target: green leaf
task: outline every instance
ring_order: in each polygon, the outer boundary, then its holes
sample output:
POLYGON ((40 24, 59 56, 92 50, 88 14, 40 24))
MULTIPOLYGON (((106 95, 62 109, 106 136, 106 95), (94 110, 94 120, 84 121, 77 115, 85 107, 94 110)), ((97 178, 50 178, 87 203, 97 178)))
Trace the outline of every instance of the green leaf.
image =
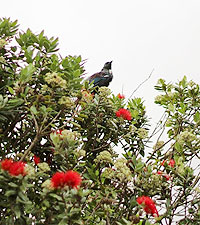
POLYGON ((184 105, 181 101, 180 106, 181 107, 178 111, 183 114, 186 112, 187 106, 185 103, 184 105))
POLYGON ((24 100, 20 98, 15 98, 17 99, 12 99, 8 101, 9 105, 12 107, 16 107, 22 105, 24 102, 24 100))
POLYGON ((68 220, 65 218, 66 219, 62 219, 59 223, 58 225, 64 225, 68 224, 68 220))
POLYGON ((43 39, 44 34, 44 30, 39 34, 38 39, 39 37, 39 41, 42 41, 43 39))
POLYGON ((200 115, 199 111, 197 111, 194 116, 194 118, 193 116, 194 120, 196 123, 200 121, 200 115))
POLYGON ((8 197, 12 195, 15 195, 16 193, 16 191, 14 190, 8 190, 5 192, 5 196, 8 197))
POLYGON ((182 152, 183 150, 182 144, 181 146, 177 141, 174 145, 175 148, 178 152, 182 152))
POLYGON ((9 86, 8 85, 8 89, 11 94, 14 94, 14 90, 9 86))
POLYGON ((141 162, 139 162, 136 164, 135 171, 137 172, 141 171, 141 170, 144 166, 145 165, 141 162))
POLYGON ((48 208, 50 207, 50 204, 48 200, 47 202, 46 198, 42 203, 48 208))
POLYGON ((167 108, 172 112, 175 112, 175 108, 173 104, 171 103, 170 102, 167 108))
POLYGON ((180 84, 184 89, 187 85, 187 77, 185 75, 181 81, 180 80, 180 84))
POLYGON ((79 63, 83 60, 82 59, 81 56, 78 56, 76 60, 78 64, 79 63))
POLYGON ((33 65, 34 64, 29 64, 29 65, 22 69, 20 75, 20 81, 21 83, 25 83, 29 82, 32 78, 32 76, 36 69, 35 68, 33 65))
POLYGON ((74 74, 73 72, 74 77, 79 77, 80 75, 80 70, 78 69, 79 70, 74 71, 74 74))
POLYGON ((54 198, 58 200, 58 201, 62 201, 62 197, 59 196, 59 195, 52 193, 49 194, 49 195, 54 198))
POLYGON ((38 112, 35 106, 32 105, 30 108, 30 110, 32 113, 36 115, 37 113, 38 115, 38 112))
POLYGON ((16 188, 18 187, 18 185, 12 182, 10 182, 7 184, 11 187, 16 188))
POLYGON ((64 68, 65 68, 69 66, 69 62, 67 58, 65 58, 64 60, 63 58, 62 65, 64 68))
POLYGON ((21 214, 21 212, 19 208, 19 206, 15 205, 14 208, 14 212, 16 216, 17 219, 20 218, 21 214))

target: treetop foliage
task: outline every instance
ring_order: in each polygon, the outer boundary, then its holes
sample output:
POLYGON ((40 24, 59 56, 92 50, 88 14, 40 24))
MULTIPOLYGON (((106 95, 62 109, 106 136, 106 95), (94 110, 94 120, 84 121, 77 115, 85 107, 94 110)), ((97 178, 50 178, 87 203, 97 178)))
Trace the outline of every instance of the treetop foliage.
POLYGON ((199 85, 184 78, 176 84, 167 83, 163 79, 159 80, 155 88, 163 94, 156 96, 155 103, 161 106, 166 110, 163 118, 159 121, 155 129, 150 134, 150 122, 146 114, 144 103, 141 98, 130 99, 126 101, 123 95, 113 95, 108 87, 102 87, 94 94, 95 87, 84 80, 84 60, 79 56, 70 56, 62 57, 58 52, 58 39, 53 37, 48 38, 43 31, 36 35, 29 29, 25 32, 18 32, 18 22, 3 17, 0 21, 0 158, 0 224, 92 224, 112 225, 151 224, 172 224, 177 221, 181 224, 199 224, 200 213, 199 166, 194 168, 193 161, 199 159, 200 139, 199 133, 200 123, 200 102, 199 85), (120 156, 116 150, 116 146, 124 151, 120 156))

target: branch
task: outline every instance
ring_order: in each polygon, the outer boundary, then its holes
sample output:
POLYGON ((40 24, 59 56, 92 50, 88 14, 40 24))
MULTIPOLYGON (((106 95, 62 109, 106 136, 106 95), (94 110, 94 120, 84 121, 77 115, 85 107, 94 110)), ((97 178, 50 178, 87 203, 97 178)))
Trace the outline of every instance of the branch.
POLYGON ((130 96, 127 100, 126 103, 133 95, 145 82, 149 80, 152 75, 154 71, 154 67, 151 72, 147 78, 141 83, 140 83, 130 96))
POLYGON ((40 132, 40 128, 39 127, 36 119, 33 113, 31 112, 35 125, 36 131, 36 135, 33 141, 26 151, 25 151, 23 156, 21 157, 20 161, 23 161, 28 154, 32 149, 37 142, 39 137, 40 132))
POLYGON ((38 140, 39 136, 38 134, 37 134, 34 139, 30 146, 29 147, 25 152, 21 159, 19 160, 22 161, 23 161, 28 154, 32 149, 38 140))
POLYGON ((56 120, 59 116, 61 113, 62 111, 63 113, 63 109, 62 108, 52 120, 49 124, 42 129, 42 133, 56 120))
POLYGON ((176 138, 177 134, 174 134, 176 135, 172 135, 174 136, 172 137, 161 146, 153 151, 148 158, 146 162, 147 164, 151 159, 151 158, 155 153, 157 151, 164 147, 164 146, 174 139, 175 136, 176 138))

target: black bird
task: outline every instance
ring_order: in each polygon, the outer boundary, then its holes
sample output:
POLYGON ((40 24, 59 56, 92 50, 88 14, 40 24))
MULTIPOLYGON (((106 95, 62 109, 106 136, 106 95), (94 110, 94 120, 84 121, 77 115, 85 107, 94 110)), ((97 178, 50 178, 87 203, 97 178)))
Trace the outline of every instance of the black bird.
POLYGON ((101 72, 98 72, 94 74, 88 78, 90 84, 92 81, 94 86, 98 86, 99 87, 104 86, 108 87, 110 82, 112 81, 113 77, 111 70, 112 61, 110 62, 106 62, 104 65, 103 70, 102 68, 101 72))

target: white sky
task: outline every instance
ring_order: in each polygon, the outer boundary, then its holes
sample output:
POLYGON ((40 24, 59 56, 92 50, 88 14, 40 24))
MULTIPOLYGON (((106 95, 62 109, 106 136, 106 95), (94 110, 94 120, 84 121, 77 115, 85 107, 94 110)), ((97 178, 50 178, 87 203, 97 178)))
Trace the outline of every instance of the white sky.
POLYGON ((153 88, 159 78, 163 78, 170 82, 175 82, 181 79, 185 74, 190 79, 200 83, 200 0, 103 0, 99 1, 93 0, 36 0, 32 1, 24 0, 7 0, 1 1, 0 8, 0 17, 11 17, 12 20, 18 19, 21 31, 29 28, 34 32, 39 32, 44 29, 47 36, 59 37, 60 51, 63 56, 69 55, 82 55, 83 58, 88 60, 85 66, 86 72, 90 75, 101 70, 102 66, 106 61, 113 60, 113 72, 114 78, 110 86, 115 94, 123 91, 127 98, 136 87, 148 77, 153 68, 155 69, 152 76, 134 95, 138 97, 143 97, 147 106, 148 114, 156 120, 161 115, 157 105, 153 105, 154 98, 158 93, 153 88))

